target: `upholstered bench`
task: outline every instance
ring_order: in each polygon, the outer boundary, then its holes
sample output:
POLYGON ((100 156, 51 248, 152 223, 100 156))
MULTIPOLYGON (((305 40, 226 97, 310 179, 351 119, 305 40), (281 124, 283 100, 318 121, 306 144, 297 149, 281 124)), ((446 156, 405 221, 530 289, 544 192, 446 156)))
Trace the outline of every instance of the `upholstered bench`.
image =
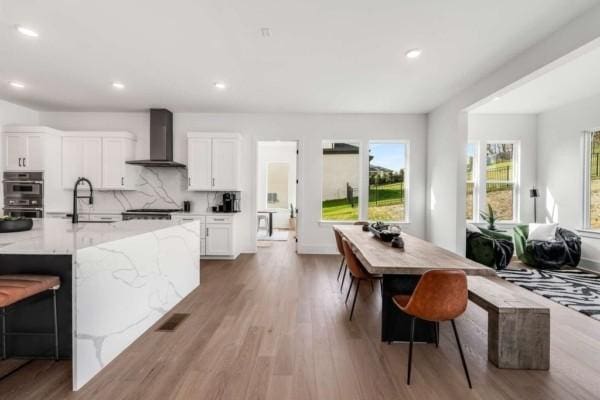
POLYGON ((60 279, 56 276, 19 274, 17 275, 0 275, 0 307, 2 319, 2 359, 6 359, 6 336, 29 335, 54 335, 54 358, 58 360, 58 332, 56 298, 56 291, 60 286, 60 279), (6 332, 6 325, 7 307, 26 299, 48 290, 52 291, 53 301, 54 333, 35 333, 13 332, 6 332))

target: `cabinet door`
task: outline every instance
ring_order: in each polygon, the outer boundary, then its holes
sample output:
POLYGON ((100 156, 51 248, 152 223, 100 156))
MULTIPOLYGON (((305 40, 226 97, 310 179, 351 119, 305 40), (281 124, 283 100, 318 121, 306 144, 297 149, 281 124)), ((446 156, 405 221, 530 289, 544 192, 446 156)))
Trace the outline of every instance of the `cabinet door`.
POLYGON ((44 165, 44 157, 42 141, 42 137, 38 136, 27 136, 26 140, 27 142, 27 152, 26 156, 22 160, 23 167, 28 170, 42 170, 44 165))
POLYGON ((212 175, 213 179, 212 186, 212 190, 238 190, 239 168, 239 140, 236 139, 214 138, 212 142, 212 175))
POLYGON ((125 172, 125 144, 123 139, 115 138, 102 138, 102 188, 107 189, 120 189, 124 188, 125 172))
POLYGON ((85 177, 91 181, 94 187, 100 187, 102 183, 102 138, 86 138, 82 140, 82 165, 81 176, 85 177))
POLYGON ((62 141, 62 187, 65 189, 72 189, 77 179, 81 176, 83 159, 82 156, 82 147, 83 141, 81 138, 71 137, 65 137, 62 141))
POLYGON ((233 255, 233 245, 232 224, 210 224, 206 223, 206 228, 205 251, 207 256, 229 255, 233 255))
POLYGON ((5 135, 5 165, 7 170, 19 170, 23 169, 23 158, 27 158, 27 140, 26 136, 22 135, 5 135))
POLYGON ((188 190, 212 190, 211 160, 211 138, 189 138, 188 143, 188 190))

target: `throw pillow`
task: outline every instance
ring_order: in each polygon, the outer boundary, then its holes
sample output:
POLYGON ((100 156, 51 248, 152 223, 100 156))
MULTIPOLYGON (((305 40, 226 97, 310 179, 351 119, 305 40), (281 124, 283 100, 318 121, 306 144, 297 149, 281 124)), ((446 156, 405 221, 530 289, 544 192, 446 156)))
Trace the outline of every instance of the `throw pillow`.
POLYGON ((476 225, 469 223, 466 224, 466 229, 468 232, 475 233, 481 233, 481 231, 476 225))
POLYGON ((552 241, 556 240, 556 232, 558 225, 557 223, 549 224, 530 223, 529 226, 528 241, 552 241))

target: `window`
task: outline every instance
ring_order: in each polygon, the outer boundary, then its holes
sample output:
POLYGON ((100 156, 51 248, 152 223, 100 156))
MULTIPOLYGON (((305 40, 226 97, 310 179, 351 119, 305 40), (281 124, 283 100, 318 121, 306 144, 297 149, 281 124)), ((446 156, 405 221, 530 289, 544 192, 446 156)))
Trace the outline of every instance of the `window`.
POLYGON ((322 220, 347 221, 358 220, 360 211, 359 207, 360 157, 360 143, 356 142, 345 142, 323 141, 322 144, 323 164, 322 179, 322 220))
POLYGON ((486 200, 488 205, 492 207, 497 219, 501 221, 512 221, 516 220, 516 184, 515 179, 516 175, 515 171, 516 167, 516 143, 499 142, 497 143, 488 143, 486 147, 486 200))
POLYGON ((277 162, 268 164, 267 173, 267 208, 288 208, 289 171, 289 163, 284 163, 277 162))
POLYGON ((369 180, 368 219, 374 221, 406 221, 406 183, 407 159, 407 144, 396 142, 369 142, 369 180))
POLYGON ((586 179, 585 183, 586 191, 586 210, 585 215, 584 228, 591 229, 600 229, 600 141, 600 131, 596 131, 586 133, 585 172, 586 179))
POLYGON ((469 143, 467 146, 466 180, 466 220, 471 221, 476 220, 477 206, 476 208, 477 196, 476 183, 478 180, 478 143, 469 143))

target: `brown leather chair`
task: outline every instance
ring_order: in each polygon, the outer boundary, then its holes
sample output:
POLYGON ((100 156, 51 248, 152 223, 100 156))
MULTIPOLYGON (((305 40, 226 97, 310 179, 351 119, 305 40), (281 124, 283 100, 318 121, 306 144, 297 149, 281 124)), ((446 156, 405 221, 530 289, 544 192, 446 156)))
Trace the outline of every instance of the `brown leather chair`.
POLYGON ((436 323, 436 345, 439 337, 437 323, 444 321, 451 321, 465 374, 470 388, 472 387, 470 378, 454 319, 463 314, 466 309, 468 300, 468 294, 466 274, 461 270, 430 270, 422 275, 412 295, 397 295, 393 297, 394 304, 405 313, 412 316, 408 366, 407 384, 410 385, 412 356, 415 322, 416 318, 436 323))
POLYGON ((381 276, 372 275, 366 270, 353 252, 350 244, 347 239, 343 238, 342 243, 346 261, 346 264, 350 272, 351 278, 350 284, 345 302, 347 303, 354 282, 356 281, 357 283, 349 319, 352 320, 355 304, 361 281, 370 281, 373 289, 372 281, 376 280, 380 280, 381 276))
POLYGON ((58 360, 59 353, 58 342, 58 325, 56 301, 56 292, 60 287, 60 280, 58 276, 17 274, 15 275, 0 275, 0 308, 2 319, 2 359, 6 359, 6 336, 11 335, 49 335, 45 333, 28 333, 6 332, 6 323, 7 307, 45 291, 50 290, 53 296, 54 340, 54 359, 58 360))
MULTIPOLYGON (((333 229, 337 247, 338 251, 342 256, 342 259, 339 267, 337 279, 339 282, 340 275, 342 271, 342 268, 344 268, 344 274, 343 278, 345 278, 346 270, 345 261, 345 257, 343 248, 342 243, 342 239, 341 235, 337 230, 333 229)), ((340 291, 342 290, 343 282, 342 280, 342 284, 340 287, 340 291)))

